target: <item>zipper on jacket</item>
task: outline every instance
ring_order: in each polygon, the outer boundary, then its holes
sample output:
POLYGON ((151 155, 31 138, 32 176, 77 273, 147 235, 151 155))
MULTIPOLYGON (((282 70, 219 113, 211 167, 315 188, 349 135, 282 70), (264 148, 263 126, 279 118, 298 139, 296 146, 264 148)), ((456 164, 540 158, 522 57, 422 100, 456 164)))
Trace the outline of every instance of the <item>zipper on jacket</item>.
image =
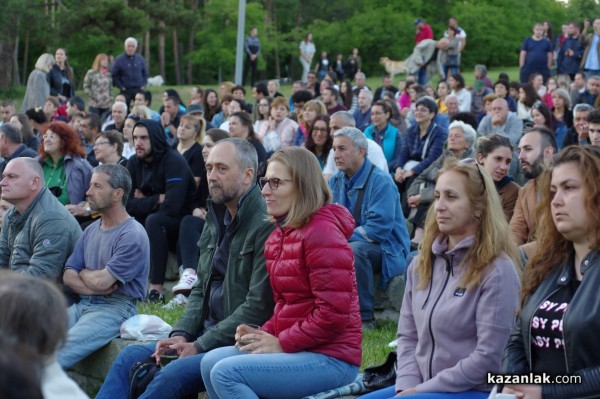
POLYGON ((447 257, 445 254, 440 255, 443 257, 446 263, 446 278, 441 290, 433 305, 429 316, 428 327, 432 344, 432 349, 431 349, 428 367, 429 375, 427 379, 433 378, 433 358, 435 350, 435 339, 433 333, 432 327, 432 323, 433 313, 440 299, 444 292, 449 280, 451 274, 452 268, 452 259, 447 257))

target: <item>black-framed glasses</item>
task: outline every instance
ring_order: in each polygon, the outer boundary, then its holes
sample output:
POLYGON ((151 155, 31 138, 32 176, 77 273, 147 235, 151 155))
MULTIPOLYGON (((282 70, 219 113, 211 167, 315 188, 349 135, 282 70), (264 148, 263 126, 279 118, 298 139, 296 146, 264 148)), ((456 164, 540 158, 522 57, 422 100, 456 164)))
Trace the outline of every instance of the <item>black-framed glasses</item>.
POLYGON ((258 181, 259 185, 261 189, 261 191, 268 182, 268 184, 270 189, 273 190, 277 190, 282 181, 286 181, 290 182, 293 180, 289 179, 271 178, 267 179, 266 177, 261 177, 258 181))
POLYGON ((483 187, 483 193, 487 192, 486 191, 485 180, 483 174, 481 170, 481 166, 477 161, 476 159, 472 158, 465 158, 460 161, 460 163, 467 164, 474 164, 476 168, 479 173, 483 187))
POLYGON ((106 144, 110 144, 110 141, 104 141, 100 142, 96 142, 93 146, 93 148, 96 148, 100 146, 101 145, 106 144))

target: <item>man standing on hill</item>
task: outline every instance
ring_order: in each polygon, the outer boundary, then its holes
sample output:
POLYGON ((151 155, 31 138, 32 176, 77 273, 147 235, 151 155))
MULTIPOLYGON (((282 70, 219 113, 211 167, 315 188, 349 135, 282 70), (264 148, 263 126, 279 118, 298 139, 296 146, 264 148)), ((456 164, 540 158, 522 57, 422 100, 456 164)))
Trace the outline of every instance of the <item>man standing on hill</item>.
POLYGON ((261 47, 260 41, 257 36, 259 30, 254 26, 250 31, 250 36, 246 37, 244 47, 246 54, 246 65, 243 82, 246 83, 246 79, 249 68, 251 71, 251 81, 250 85, 253 86, 255 81, 257 65, 257 60, 259 53, 260 55, 261 47))
POLYGON ((144 89, 147 84, 148 72, 145 60, 140 54, 136 53, 138 43, 134 37, 128 37, 125 42, 125 52, 117 57, 112 68, 112 73, 113 85, 121 90, 121 94, 125 95, 128 106, 136 94, 144 89))

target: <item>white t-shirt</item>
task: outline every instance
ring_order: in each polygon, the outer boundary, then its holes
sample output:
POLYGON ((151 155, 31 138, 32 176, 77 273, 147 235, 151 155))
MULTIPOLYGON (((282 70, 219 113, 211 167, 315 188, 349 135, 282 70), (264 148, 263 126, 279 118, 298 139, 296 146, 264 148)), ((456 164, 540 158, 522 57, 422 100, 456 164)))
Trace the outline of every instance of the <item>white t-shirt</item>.
MULTIPOLYGON (((372 140, 367 139, 368 145, 367 153, 367 157, 369 161, 380 168, 386 172, 389 172, 388 164, 382 149, 377 143, 372 140)), ((338 170, 335 164, 334 157, 334 152, 332 149, 329 153, 326 164, 323 170, 323 175, 332 175, 339 171, 338 170)))

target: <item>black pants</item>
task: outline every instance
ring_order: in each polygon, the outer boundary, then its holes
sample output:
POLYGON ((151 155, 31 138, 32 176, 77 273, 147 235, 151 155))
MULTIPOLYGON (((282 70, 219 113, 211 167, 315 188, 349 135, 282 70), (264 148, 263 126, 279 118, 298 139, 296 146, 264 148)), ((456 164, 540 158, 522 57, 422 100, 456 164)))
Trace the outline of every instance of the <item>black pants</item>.
POLYGON ((251 81, 250 86, 254 86, 255 81, 256 77, 257 64, 258 58, 257 59, 256 57, 254 61, 251 60, 250 56, 246 55, 246 64, 244 74, 243 84, 246 85, 248 70, 252 71, 251 72, 251 81))
POLYGON ((190 215, 188 215, 183 217, 180 224, 179 233, 180 240, 178 240, 178 256, 179 264, 183 266, 184 269, 189 268, 196 270, 198 265, 198 259, 200 251, 199 245, 199 241, 205 222, 203 219, 190 215))
POLYGON ((169 250, 175 252, 179 233, 179 228, 181 220, 180 216, 174 217, 161 213, 156 212, 148 216, 145 221, 145 228, 148 235, 150 247, 150 280, 151 284, 156 284, 163 285, 165 278, 166 268, 169 250))

